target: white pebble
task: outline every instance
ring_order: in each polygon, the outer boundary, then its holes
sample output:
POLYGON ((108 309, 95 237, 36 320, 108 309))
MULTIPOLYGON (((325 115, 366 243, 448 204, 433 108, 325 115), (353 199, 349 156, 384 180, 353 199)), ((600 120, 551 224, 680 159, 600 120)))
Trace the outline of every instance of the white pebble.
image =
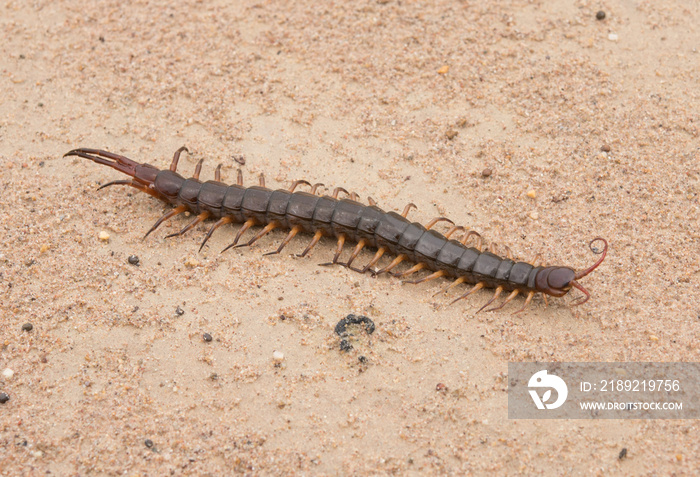
POLYGON ((273 354, 273 361, 275 361, 276 363, 280 363, 285 360, 283 359, 285 358, 284 353, 283 353, 280 351, 274 351, 273 354))
POLYGON ((105 231, 100 231, 98 236, 99 240, 103 241, 104 242, 108 242, 110 237, 109 233, 108 233, 105 231))
POLYGON ((608 39, 611 41, 617 41, 619 37, 618 38, 618 34, 614 33, 610 33, 608 36, 608 39))
POLYGON ((539 214, 538 213, 533 211, 533 212, 530 213, 529 216, 532 220, 537 220, 539 218, 539 214))
POLYGON ((12 369, 8 368, 5 368, 2 373, 3 377, 7 379, 11 379, 14 375, 14 371, 12 369))

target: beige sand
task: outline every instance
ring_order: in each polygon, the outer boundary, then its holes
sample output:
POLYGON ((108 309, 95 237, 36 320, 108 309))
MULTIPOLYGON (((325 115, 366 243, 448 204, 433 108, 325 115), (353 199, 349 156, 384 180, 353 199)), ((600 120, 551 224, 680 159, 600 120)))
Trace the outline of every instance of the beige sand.
POLYGON ((699 211, 700 160, 700 3, 680 0, 490 2, 455 1, 279 2, 105 2, 36 0, 0 4, 0 162, 2 193, 0 264, 0 368, 14 371, 12 378, 0 377, 0 389, 12 398, 0 408, 0 475, 168 474, 411 473, 684 474, 697 473, 700 448, 697 421, 515 421, 507 419, 507 361, 698 361, 700 321, 699 211), (143 234, 167 208, 147 195, 116 187, 97 192, 97 185, 122 177, 115 171, 62 154, 77 146, 102 148, 165 168, 182 144, 192 152, 181 160, 181 172, 191 174, 198 159, 206 158, 203 178, 210 178, 221 161, 226 182, 234 182, 239 155, 249 185, 262 171, 275 188, 301 178, 370 195, 388 210, 416 203, 410 217, 423 222, 442 214, 529 259, 540 252, 546 261, 584 269, 597 258, 586 246, 596 235, 609 239, 611 249, 604 265, 582 281, 593 296, 583 307, 569 308, 573 295, 545 303, 538 297, 522 315, 512 315, 522 300, 497 313, 475 313, 491 294, 485 291, 448 308, 450 297, 431 297, 445 281, 408 286, 390 277, 375 278, 316 265, 331 258, 335 244, 325 240, 305 260, 294 257, 310 238, 296 239, 281 256, 261 257, 284 238, 280 231, 251 248, 219 253, 234 237, 230 226, 216 233, 201 255, 197 250, 206 228, 202 225, 182 238, 163 239, 188 223, 184 217, 173 220, 143 241, 143 234), (333 326, 348 313, 366 314, 378 325, 374 335, 356 339, 352 352, 340 353, 333 326), (284 353, 283 365, 275 367, 273 351, 284 353), (131 254, 140 257, 138 268, 126 261, 131 254))

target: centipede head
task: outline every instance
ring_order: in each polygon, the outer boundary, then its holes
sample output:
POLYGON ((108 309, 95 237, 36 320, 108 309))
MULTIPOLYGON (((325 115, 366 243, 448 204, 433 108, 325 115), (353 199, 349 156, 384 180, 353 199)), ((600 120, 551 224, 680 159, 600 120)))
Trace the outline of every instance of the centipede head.
POLYGON ((63 156, 78 156, 92 161, 96 163, 108 166, 125 174, 134 178, 135 181, 145 186, 150 187, 154 182, 159 170, 153 166, 136 162, 126 157, 105 151, 85 148, 71 150, 63 156))
POLYGON ((567 267, 555 266, 543 268, 537 275, 535 284, 538 291, 556 297, 560 297, 569 292, 572 288, 576 288, 586 295, 573 303, 572 306, 577 306, 586 302, 590 297, 590 293, 581 285, 576 280, 586 276, 598 267, 603 261, 607 253, 608 247, 608 242, 604 239, 599 237, 592 240, 588 245, 594 253, 601 253, 601 256, 595 264, 584 270, 576 272, 572 269, 567 267), (603 252, 598 252, 591 246, 597 241, 602 241, 604 245, 603 252))

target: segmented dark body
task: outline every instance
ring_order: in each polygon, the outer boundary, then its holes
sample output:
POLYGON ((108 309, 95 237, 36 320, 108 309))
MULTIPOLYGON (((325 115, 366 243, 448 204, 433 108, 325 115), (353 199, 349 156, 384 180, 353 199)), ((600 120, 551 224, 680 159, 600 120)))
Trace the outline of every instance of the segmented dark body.
POLYGON ((605 244, 603 255, 594 266, 579 273, 568 267, 552 266, 544 267, 500 257, 492 252, 466 246, 466 237, 461 241, 451 239, 440 233, 425 226, 405 219, 408 208, 401 214, 385 211, 375 205, 365 205, 351 199, 337 199, 337 189, 333 196, 321 196, 305 192, 293 191, 298 182, 289 190, 272 190, 262 186, 243 187, 240 172, 238 185, 228 185, 220 181, 220 168, 216 172, 217 180, 203 182, 198 179, 202 161, 197 166, 194 177, 186 179, 175 171, 181 148, 175 155, 170 170, 159 170, 147 164, 141 164, 119 155, 92 149, 78 149, 65 154, 83 157, 111 167, 132 176, 133 180, 114 181, 104 186, 116 184, 130 185, 175 206, 174 210, 160 219, 151 230, 155 229, 162 221, 184 211, 196 214, 198 218, 180 232, 180 235, 204 219, 220 219, 208 233, 205 243, 218 226, 224 223, 245 223, 232 246, 238 241, 242 232, 253 224, 267 226, 249 245, 273 228, 288 229, 290 234, 277 251, 278 253, 297 232, 315 233, 315 239, 304 253, 305 255, 321 236, 339 238, 338 248, 333 263, 337 263, 343 244, 347 241, 357 242, 358 246, 346 265, 350 265, 363 246, 369 246, 379 250, 372 263, 376 263, 385 251, 400 258, 377 273, 388 271, 404 259, 421 265, 410 270, 409 274, 421 267, 434 272, 427 280, 441 276, 456 278, 455 284, 467 282, 476 286, 460 299, 481 288, 496 288, 496 294, 490 303, 504 290, 513 291, 505 303, 519 293, 528 294, 527 304, 535 293, 539 292, 555 296, 563 296, 573 287, 583 291, 587 297, 575 304, 585 303, 590 294, 574 280, 588 274, 601 263, 607 251, 607 242, 600 238, 605 244))

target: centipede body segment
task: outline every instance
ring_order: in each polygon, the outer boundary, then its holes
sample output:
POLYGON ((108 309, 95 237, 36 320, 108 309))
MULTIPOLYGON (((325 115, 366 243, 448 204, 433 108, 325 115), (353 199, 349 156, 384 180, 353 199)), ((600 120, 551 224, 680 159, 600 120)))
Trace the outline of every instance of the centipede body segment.
POLYGON ((175 152, 170 168, 165 170, 102 150, 83 148, 71 150, 64 156, 77 156, 110 167, 128 175, 131 179, 113 181, 101 186, 129 185, 175 207, 157 220, 145 236, 156 230, 163 222, 184 212, 195 214, 195 218, 179 231, 167 237, 182 235, 205 220, 216 220, 204 237, 200 250, 219 227, 229 224, 242 224, 231 244, 226 248, 250 246, 273 230, 288 230, 288 234, 277 249, 265 255, 278 254, 300 233, 312 234, 313 238, 300 256, 306 256, 323 237, 336 238, 336 251, 331 261, 321 265, 341 265, 361 273, 371 272, 377 275, 388 272, 402 279, 422 270, 429 271, 428 275, 407 283, 420 283, 442 277, 455 280, 440 291, 445 292, 462 283, 472 285, 452 303, 463 299, 483 288, 494 288, 494 295, 479 311, 488 307, 505 291, 510 293, 501 304, 487 311, 499 310, 519 295, 526 295, 525 303, 516 313, 523 311, 537 293, 560 298, 574 288, 585 294, 571 305, 581 305, 590 298, 589 292, 577 281, 597 268, 606 256, 608 245, 603 238, 595 238, 588 246, 599 240, 604 246, 599 259, 589 268, 579 271, 563 266, 545 266, 514 260, 506 247, 506 258, 497 255, 494 245, 484 252, 481 237, 475 232, 466 230, 444 217, 436 218, 425 226, 407 219, 407 214, 414 204, 408 204, 402 213, 384 211, 370 198, 370 205, 359 204, 357 195, 336 187, 331 195, 316 195, 322 184, 313 185, 303 180, 295 181, 288 190, 268 190, 262 175, 258 186, 244 187, 242 175, 239 169, 236 185, 221 183, 221 164, 215 170, 215 180, 201 182, 199 178, 203 161, 199 161, 191 178, 185 178, 176 171, 181 152, 188 151, 184 146, 175 152), (365 247, 377 250, 372 259, 364 267, 354 267, 353 263, 365 247), (440 221, 451 223, 453 227, 444 235, 431 228, 440 221), (255 226, 263 226, 248 242, 239 243, 245 232, 255 226), (355 247, 346 263, 339 260, 347 243, 354 243, 355 247), (393 255, 391 262, 380 269, 374 269, 385 255, 393 255), (393 271, 401 262, 414 262, 413 266, 402 272, 393 271), (311 186, 311 192, 296 191, 299 185, 311 186), (465 232, 460 240, 450 238, 456 232, 465 232), (350 198, 338 198, 341 192, 350 198), (471 238, 473 246, 466 245, 471 238))

